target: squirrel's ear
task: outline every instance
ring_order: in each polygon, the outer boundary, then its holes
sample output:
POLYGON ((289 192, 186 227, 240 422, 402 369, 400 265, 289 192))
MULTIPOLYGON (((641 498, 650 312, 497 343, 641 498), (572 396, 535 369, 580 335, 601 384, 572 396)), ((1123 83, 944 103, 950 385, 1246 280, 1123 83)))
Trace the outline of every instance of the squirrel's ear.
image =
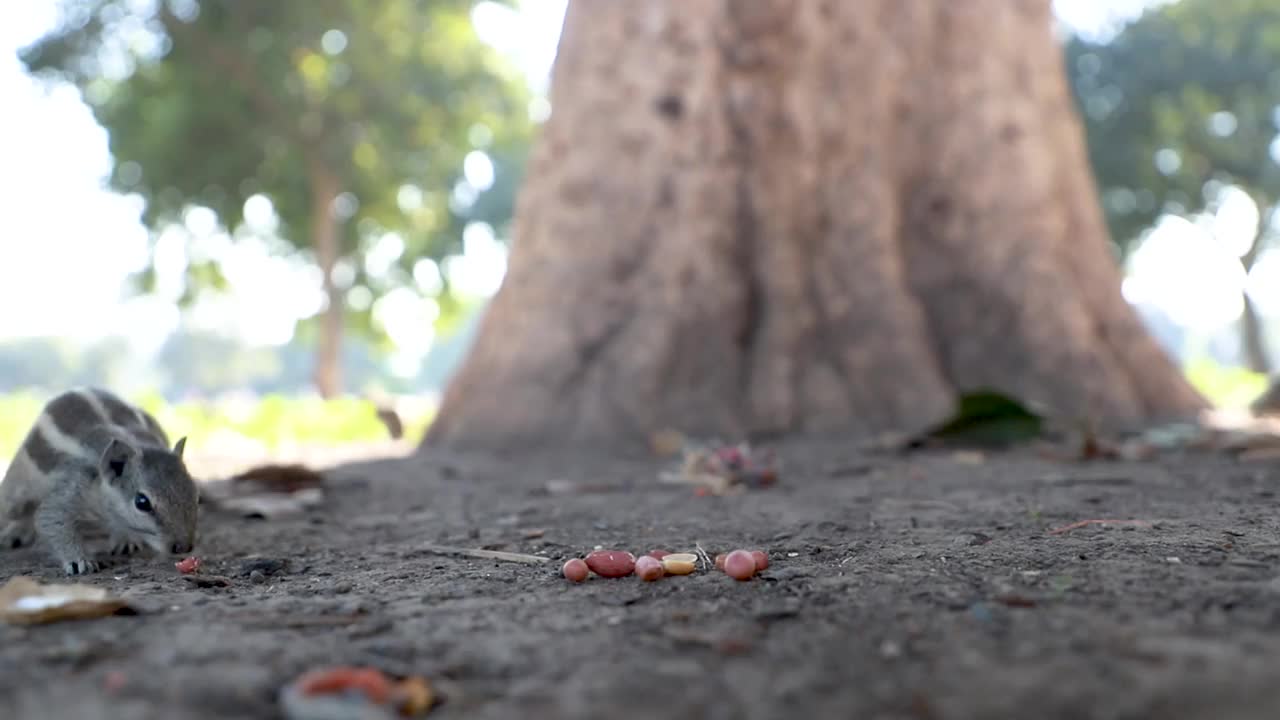
POLYGON ((180 458, 182 457, 186 442, 187 438, 184 436, 177 441, 174 447, 173 452, 180 458))
POLYGON ((136 450, 122 440, 112 438, 100 457, 100 471, 111 480, 118 479, 123 476, 127 463, 134 457, 136 450))

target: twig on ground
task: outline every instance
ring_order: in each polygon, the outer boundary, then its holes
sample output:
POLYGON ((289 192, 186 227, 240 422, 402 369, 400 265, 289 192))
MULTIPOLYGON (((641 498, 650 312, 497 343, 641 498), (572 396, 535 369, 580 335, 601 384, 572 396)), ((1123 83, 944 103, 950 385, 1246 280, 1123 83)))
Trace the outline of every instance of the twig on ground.
POLYGON ((449 555, 459 555, 478 558, 491 559, 509 562, 535 564, 548 562, 550 558, 540 556, 508 552, 428 544, 417 547, 421 552, 449 555))
POLYGON ((358 614, 346 615, 321 615, 313 616, 279 615, 255 613, 237 615, 249 627, 291 628, 334 627, 351 625, 367 620, 367 616, 358 614))
POLYGON ((1150 527, 1151 523, 1143 520, 1111 519, 1087 519, 1049 530, 1047 534, 1061 534, 1076 529, 1092 525, 1122 525, 1142 527, 1150 527))
POLYGON ((701 545, 699 541, 695 541, 695 549, 703 564, 703 569, 708 570, 715 566, 709 555, 701 545))

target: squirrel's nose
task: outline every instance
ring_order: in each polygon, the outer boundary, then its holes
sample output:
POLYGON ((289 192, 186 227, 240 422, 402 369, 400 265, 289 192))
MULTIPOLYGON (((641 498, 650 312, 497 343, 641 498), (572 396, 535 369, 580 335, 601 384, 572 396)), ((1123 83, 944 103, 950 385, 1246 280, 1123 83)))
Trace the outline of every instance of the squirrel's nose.
POLYGON ((181 554, 190 552, 194 546, 188 542, 176 542, 172 545, 171 549, 174 554, 181 554))

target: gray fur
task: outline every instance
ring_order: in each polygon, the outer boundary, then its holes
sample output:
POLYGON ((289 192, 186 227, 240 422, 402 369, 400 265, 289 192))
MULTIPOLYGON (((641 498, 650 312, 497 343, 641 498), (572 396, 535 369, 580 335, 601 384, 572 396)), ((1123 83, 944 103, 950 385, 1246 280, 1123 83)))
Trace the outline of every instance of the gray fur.
POLYGON ((197 528, 199 493, 182 460, 185 437, 169 448, 167 436, 153 417, 103 389, 70 390, 49 401, 0 483, 0 550, 30 544, 35 537, 43 540, 51 554, 70 575, 95 572, 113 561, 94 557, 87 543, 97 535, 106 536, 112 556, 131 555, 145 547, 159 553, 188 553, 194 548, 197 528), (138 508, 135 503, 140 493, 150 502, 150 512, 138 508))

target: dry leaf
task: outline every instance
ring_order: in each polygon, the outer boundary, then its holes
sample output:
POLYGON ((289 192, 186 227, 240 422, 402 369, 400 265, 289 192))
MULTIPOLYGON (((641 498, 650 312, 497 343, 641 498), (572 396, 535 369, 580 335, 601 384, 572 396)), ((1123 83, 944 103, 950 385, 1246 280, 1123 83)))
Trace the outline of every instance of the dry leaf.
POLYGON ((693 485, 701 492, 709 492, 715 495, 723 495, 740 492, 745 488, 762 488, 775 484, 778 479, 776 454, 771 450, 756 450, 746 443, 735 445, 709 445, 687 444, 683 449, 681 458, 673 470, 660 472, 657 477, 660 483, 693 485))
POLYGON ((104 588, 83 584, 55 584, 43 585, 31 578, 24 576, 15 576, 0 588, 0 619, 15 624, 38 624, 70 619, 88 619, 136 612, 128 602, 112 595, 104 588))
POLYGON ((673 429, 666 429, 655 432, 650 438, 651 448, 655 455, 665 458, 677 455, 685 445, 686 441, 683 434, 673 429))
POLYGON ((238 513, 248 517, 272 518, 300 513, 324 502, 324 479, 321 473, 299 464, 266 464, 249 469, 229 478, 205 483, 202 492, 203 499, 214 507, 238 513))
POLYGON ((260 494, 242 495, 225 498, 217 501, 220 507, 252 517, 273 518, 301 513, 307 509, 321 504, 323 500, 323 493, 318 487, 290 493, 279 493, 265 492, 260 494))
POLYGON ((1280 461, 1280 447, 1257 447, 1241 452, 1236 458, 1241 462, 1275 462, 1280 461))
POLYGON ((233 484, 226 481, 214 481, 206 484, 204 491, 205 500, 215 507, 251 517, 273 518, 301 513, 307 509, 321 504, 324 498, 323 489, 319 487, 312 487, 291 491, 276 491, 260 486, 245 484, 233 484))

